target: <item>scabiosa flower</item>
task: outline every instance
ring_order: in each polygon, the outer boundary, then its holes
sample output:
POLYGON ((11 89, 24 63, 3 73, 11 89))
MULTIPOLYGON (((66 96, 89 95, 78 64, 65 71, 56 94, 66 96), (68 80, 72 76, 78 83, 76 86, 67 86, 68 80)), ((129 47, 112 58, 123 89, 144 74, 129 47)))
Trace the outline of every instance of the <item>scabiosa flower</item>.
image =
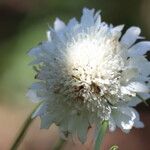
POLYGON ((123 25, 114 27, 101 21, 100 11, 95 13, 94 9, 90 10, 84 7, 80 23, 75 18, 71 19, 67 25, 59 19, 57 18, 54 24, 54 28, 50 28, 47 34, 48 40, 43 42, 35 48, 34 48, 28 53, 36 58, 32 63, 32 65, 36 66, 36 78, 38 82, 34 83, 28 93, 32 100, 43 101, 41 105, 34 114, 34 116, 41 116, 41 128, 48 128, 53 122, 60 127, 60 131, 66 135, 77 135, 82 142, 86 141, 87 130, 94 124, 98 127, 100 121, 108 120, 110 131, 115 131, 116 126, 125 132, 128 132, 133 126, 139 128, 144 126, 140 120, 138 112, 132 107, 140 103, 142 98, 146 98, 149 96, 150 64, 144 56, 144 55, 150 48, 150 41, 135 42, 139 39, 144 39, 139 36, 141 30, 137 27, 130 27, 123 36, 122 33, 123 25))

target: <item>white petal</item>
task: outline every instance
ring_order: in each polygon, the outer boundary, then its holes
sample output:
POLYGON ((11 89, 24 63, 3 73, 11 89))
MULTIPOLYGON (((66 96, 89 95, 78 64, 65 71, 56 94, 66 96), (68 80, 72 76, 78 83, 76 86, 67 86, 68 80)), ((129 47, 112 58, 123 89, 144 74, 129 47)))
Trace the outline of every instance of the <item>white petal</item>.
POLYGON ((66 115, 62 121, 60 123, 60 130, 63 131, 68 131, 68 126, 70 117, 68 116, 70 115, 66 115))
MULTIPOLYGON (((35 94, 37 99, 39 99, 43 100, 43 99, 47 97, 45 96, 48 96, 46 85, 42 82, 36 82, 38 83, 33 83, 31 87, 31 89, 35 94)), ((32 98, 32 97, 31 96, 31 98, 32 98)))
POLYGON ((143 41, 145 42, 140 42, 136 44, 129 49, 129 55, 130 57, 141 56, 145 54, 149 51, 150 51, 150 42, 148 41, 143 41))
POLYGON ((94 9, 90 9, 92 10, 85 8, 83 10, 83 14, 81 18, 81 23, 82 25, 87 27, 90 26, 94 25, 94 9))
POLYGON ((54 48, 55 47, 53 43, 48 41, 44 41, 46 42, 42 42, 42 44, 40 46, 44 55, 45 54, 47 54, 45 55, 50 54, 50 52, 53 52, 54 48))
POLYGON ((138 112, 133 108, 129 108, 133 110, 131 111, 135 114, 136 118, 134 121, 134 127, 139 128, 143 128, 144 126, 143 122, 140 121, 140 117, 138 112))
POLYGON ((148 93, 150 92, 149 88, 145 85, 141 83, 137 82, 133 82, 129 83, 126 87, 126 89, 128 89, 130 91, 135 92, 148 93))
POLYGON ((139 128, 144 128, 144 123, 140 121, 136 121, 138 122, 135 122, 134 127, 139 128))
POLYGON ((149 99, 147 100, 149 100, 150 98, 150 94, 146 93, 140 93, 140 96, 145 100, 149 99))
POLYGON ((144 126, 143 125, 141 121, 139 120, 139 116, 138 112, 134 109, 129 107, 118 107, 118 108, 113 110, 111 115, 115 122, 118 127, 122 129, 121 130, 125 132, 126 133, 128 133, 133 126, 140 128, 144 126))
POLYGON ((139 98, 135 97, 133 97, 132 100, 130 100, 127 104, 127 106, 131 106, 132 107, 137 106, 140 102, 141 104, 141 100, 139 98))
POLYGON ((29 99, 33 102, 39 103, 37 102, 41 101, 41 98, 37 96, 36 92, 34 90, 30 89, 30 91, 29 89, 26 95, 28 98, 29 96, 29 99))
POLYGON ((53 41, 53 43, 57 48, 58 50, 63 48, 64 47, 64 43, 63 43, 65 39, 64 38, 64 34, 62 34, 61 30, 60 32, 56 32, 53 30, 51 30, 51 37, 53 41))
POLYGON ((122 76, 121 80, 124 84, 124 81, 126 83, 132 79, 134 78, 132 77, 136 77, 138 74, 138 69, 136 68, 129 67, 127 68, 122 72, 122 76))
POLYGON ((70 27, 70 29, 79 24, 77 20, 75 19, 77 18, 72 18, 69 22, 67 26, 69 29, 70 27))
POLYGON ((88 123, 87 118, 83 117, 81 117, 81 118, 77 124, 76 123, 77 127, 77 133, 79 138, 82 143, 84 143, 86 140, 87 136, 87 132, 89 124, 88 123))
POLYGON ((117 26, 111 29, 113 30, 111 31, 120 32, 123 30, 124 26, 125 25, 121 25, 117 26))
POLYGON ((124 25, 120 25, 113 28, 113 26, 111 30, 112 36, 113 36, 119 39, 121 35, 121 32, 124 27, 124 25))
POLYGON ((139 73, 144 76, 145 76, 145 77, 150 75, 150 62, 148 61, 147 60, 147 59, 142 56, 140 56, 135 58, 133 57, 131 58, 129 64, 129 66, 138 68, 139 73))
POLYGON ((70 116, 69 120, 67 121, 69 121, 68 124, 68 131, 74 135, 74 133, 75 135, 77 131, 76 128, 76 123, 78 119, 78 116, 74 115, 75 116, 70 116))
POLYGON ((132 121, 135 119, 135 115, 130 112, 132 111, 129 111, 129 108, 122 108, 124 107, 120 108, 122 107, 118 108, 119 109, 115 110, 112 112, 112 116, 114 120, 115 121, 117 126, 120 128, 121 128, 121 130, 127 133, 133 126, 134 122, 132 121))
POLYGON ((127 95, 136 96, 135 92, 133 92, 129 90, 128 89, 126 86, 121 86, 121 92, 123 95, 127 95))
POLYGON ((56 32, 61 31, 66 27, 65 23, 58 18, 57 17, 54 23, 54 27, 55 31, 58 31, 56 32))
POLYGON ((54 115, 46 114, 47 115, 42 115, 41 118, 41 128, 48 129, 52 124, 53 122, 54 124, 54 115))
POLYGON ((49 31, 51 30, 47 31, 47 35, 48 41, 51 41, 51 31, 49 31))
POLYGON ((40 47, 38 46, 39 47, 32 48, 28 53, 29 56, 33 56, 37 57, 39 54, 40 52, 41 54, 41 50, 42 51, 40 47))
POLYGON ((32 118, 34 118, 38 116, 42 116, 46 111, 48 107, 49 106, 45 103, 43 103, 36 109, 37 110, 33 113, 32 118))
POLYGON ((99 27, 101 22, 101 18, 100 11, 98 11, 95 15, 94 17, 95 23, 96 26, 99 27))
POLYGON ((141 32, 140 28, 136 27, 130 27, 126 32, 121 39, 121 43, 127 46, 128 47, 132 46, 131 45, 135 43, 135 42, 139 37, 139 35, 141 32))
POLYGON ((72 132, 72 135, 77 135, 81 142, 84 143, 86 141, 88 126, 89 128, 89 123, 87 119, 87 116, 82 115, 84 114, 79 115, 75 114, 74 115, 70 115, 69 119, 68 120, 68 130, 71 134, 72 132))
POLYGON ((38 57, 39 60, 43 55, 47 54, 46 55, 50 53, 54 48, 54 47, 53 43, 52 43, 48 41, 44 41, 46 42, 42 42, 37 46, 39 47, 32 48, 28 53, 29 57, 30 56, 38 57))
POLYGON ((41 118, 41 128, 49 128, 49 126, 53 123, 57 124, 55 125, 60 125, 60 123, 66 116, 66 109, 62 109, 62 106, 58 105, 53 105, 51 102, 51 105, 47 105, 49 106, 44 109, 46 109, 44 114, 40 116, 41 118))
POLYGON ((110 115, 109 122, 109 129, 111 132, 115 131, 116 127, 116 125, 114 120, 110 115))

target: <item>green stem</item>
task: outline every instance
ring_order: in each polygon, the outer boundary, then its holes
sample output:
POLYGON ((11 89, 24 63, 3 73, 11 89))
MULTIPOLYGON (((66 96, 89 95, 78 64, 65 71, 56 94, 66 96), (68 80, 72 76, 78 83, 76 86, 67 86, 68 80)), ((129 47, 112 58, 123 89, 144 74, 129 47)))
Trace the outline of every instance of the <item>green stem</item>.
POLYGON ((98 135, 96 139, 94 150, 100 150, 100 147, 102 143, 104 137, 107 130, 108 125, 108 121, 103 121, 100 126, 101 126, 98 132, 98 135))
POLYGON ((17 150, 17 149, 22 141, 24 137, 26 132, 34 118, 32 118, 32 116, 35 111, 39 106, 41 103, 39 103, 33 110, 29 115, 26 120, 24 124, 17 137, 10 149, 11 150, 17 150))
POLYGON ((60 150, 64 144, 65 142, 65 140, 61 138, 60 139, 56 145, 53 150, 60 150))

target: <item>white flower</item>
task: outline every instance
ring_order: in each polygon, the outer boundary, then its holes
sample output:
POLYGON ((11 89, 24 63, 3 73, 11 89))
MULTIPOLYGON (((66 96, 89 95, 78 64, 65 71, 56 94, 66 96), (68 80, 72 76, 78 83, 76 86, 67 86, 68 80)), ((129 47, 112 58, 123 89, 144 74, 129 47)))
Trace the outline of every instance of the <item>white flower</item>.
POLYGON ((48 128, 53 123, 59 126, 62 133, 71 134, 72 136, 77 135, 82 142, 86 141, 87 130, 94 124, 98 126, 100 121, 109 120, 109 127, 112 132, 117 126, 127 133, 133 126, 139 128, 144 126, 142 122, 140 121, 138 112, 133 107, 142 101, 137 97, 148 97, 150 91, 149 87, 150 75, 150 64, 143 55, 150 49, 150 41, 143 41, 136 44, 137 39, 142 39, 139 35, 141 31, 138 27, 130 27, 122 37, 122 30, 124 26, 122 25, 114 27, 103 22, 101 22, 101 17, 98 11, 95 15, 94 9, 91 10, 84 8, 80 23, 75 18, 71 19, 67 25, 59 19, 57 18, 54 24, 54 28, 52 28, 47 32, 48 40, 34 48, 28 53, 36 58, 32 63, 32 65, 36 65, 37 76, 38 82, 33 84, 28 94, 31 95, 31 99, 38 101, 43 99, 43 102, 33 116, 41 116, 41 124, 42 128, 48 128))

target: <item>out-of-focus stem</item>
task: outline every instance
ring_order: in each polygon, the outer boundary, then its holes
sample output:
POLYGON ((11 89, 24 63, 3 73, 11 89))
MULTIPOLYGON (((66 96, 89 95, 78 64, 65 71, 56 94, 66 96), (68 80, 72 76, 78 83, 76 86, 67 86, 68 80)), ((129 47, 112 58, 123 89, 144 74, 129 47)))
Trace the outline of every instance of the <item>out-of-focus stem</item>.
POLYGON ((64 144, 65 142, 65 140, 61 138, 60 139, 56 145, 55 146, 53 150, 60 150, 64 144))
POLYGON ((34 113, 41 103, 39 103, 33 110, 29 115, 25 121, 24 126, 23 124, 22 128, 19 133, 16 139, 12 145, 10 149, 11 150, 17 150, 17 149, 22 141, 24 137, 26 132, 34 118, 32 118, 33 113, 34 113))

